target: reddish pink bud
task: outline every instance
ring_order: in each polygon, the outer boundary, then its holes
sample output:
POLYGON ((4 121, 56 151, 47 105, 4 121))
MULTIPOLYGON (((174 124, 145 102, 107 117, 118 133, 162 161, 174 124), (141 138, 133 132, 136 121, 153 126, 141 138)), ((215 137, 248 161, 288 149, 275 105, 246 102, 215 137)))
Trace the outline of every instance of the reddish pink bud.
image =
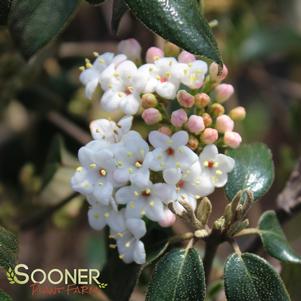
POLYGON ((200 134, 200 132, 204 130, 205 127, 203 119, 201 116, 193 115, 191 115, 188 120, 187 125, 188 130, 192 133, 196 134, 200 134))
POLYGON ((159 222, 160 226, 163 227, 169 227, 173 225, 175 223, 176 219, 176 215, 173 213, 168 209, 165 210, 165 215, 163 219, 160 221, 159 222))
POLYGON ((177 99, 180 105, 185 108, 190 108, 194 105, 195 101, 195 100, 194 96, 189 93, 185 90, 179 90, 177 94, 177 99))
POLYGON ((187 64, 192 62, 196 60, 196 58, 193 54, 188 52, 184 50, 179 54, 178 59, 178 61, 181 63, 185 63, 187 64))
POLYGON ((187 114, 183 109, 179 109, 179 110, 174 111, 171 116, 171 122, 175 127, 179 128, 183 126, 187 121, 188 117, 187 118, 187 114))
POLYGON ((202 140, 205 144, 212 144, 217 141, 218 137, 218 131, 216 129, 210 128, 206 128, 202 134, 201 136, 202 140))
POLYGON ((137 61, 136 62, 141 60, 141 53, 142 49, 140 44, 139 43, 136 39, 131 38, 131 39, 124 40, 119 43, 118 46, 118 51, 121 53, 126 55, 128 59, 135 61, 137 61))
POLYGON ((205 93, 199 93, 195 95, 195 103, 198 108, 203 108, 207 106, 210 102, 211 100, 209 96, 205 93))
POLYGON ((162 116, 160 112, 157 109, 153 108, 149 108, 143 111, 145 112, 142 113, 142 117, 146 124, 148 125, 152 125, 157 123, 161 121, 162 120, 162 116))
POLYGON ((221 103, 225 102, 226 101, 231 97, 234 92, 234 89, 232 85, 230 84, 219 84, 215 89, 216 96, 216 100, 221 103))
POLYGON ((172 135, 172 131, 169 127, 165 126, 161 126, 163 127, 159 128, 159 133, 160 131, 163 135, 164 134, 168 136, 171 136, 172 135))
POLYGON ((246 111, 244 107, 240 106, 235 108, 230 111, 229 115, 233 120, 238 121, 244 120, 246 116, 246 111))
POLYGON ((232 119, 227 115, 220 115, 216 120, 216 128, 219 132, 224 133, 227 131, 232 131, 234 127, 234 123, 232 119))
POLYGON ((146 62, 149 63, 154 63, 154 61, 155 61, 163 57, 164 57, 164 52, 159 48, 156 47, 152 47, 148 49, 146 53, 146 62))
POLYGON ((232 148, 238 148, 240 145, 242 141, 240 134, 230 131, 226 131, 224 135, 224 143, 228 146, 232 148))

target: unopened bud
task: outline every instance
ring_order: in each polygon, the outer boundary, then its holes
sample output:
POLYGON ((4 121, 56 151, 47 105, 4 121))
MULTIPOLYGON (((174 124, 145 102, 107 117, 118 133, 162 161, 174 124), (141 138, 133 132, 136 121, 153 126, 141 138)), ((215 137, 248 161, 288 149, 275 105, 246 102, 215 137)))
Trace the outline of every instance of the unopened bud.
POLYGON ((220 82, 224 80, 227 76, 228 74, 228 70, 226 66, 227 65, 223 65, 222 71, 221 69, 220 71, 220 66, 216 63, 215 62, 210 65, 209 70, 210 79, 215 82, 220 82))
POLYGON ((234 89, 232 85, 230 84, 219 84, 215 89, 216 96, 216 100, 221 103, 225 102, 226 101, 233 95, 234 91, 234 89))
POLYGON ((172 131, 169 127, 165 126, 161 126, 163 127, 160 127, 158 131, 162 133, 163 134, 168 135, 166 136, 170 136, 172 135, 172 131))
POLYGON ((195 101, 195 100, 194 96, 189 93, 185 90, 179 90, 177 94, 177 99, 180 105, 185 108, 190 108, 194 105, 195 101))
POLYGON ((196 59, 195 55, 184 50, 179 54, 178 59, 178 61, 181 63, 185 63, 187 64, 192 62, 196 60, 196 59))
POLYGON ((194 236, 197 238, 203 238, 208 236, 209 234, 207 230, 205 229, 198 229, 200 230, 196 230, 194 233, 194 236))
POLYGON ((223 106, 224 105, 222 105, 218 103, 214 103, 211 107, 211 111, 214 116, 216 116, 216 117, 221 115, 224 114, 225 110, 223 106))
POLYGON ((202 134, 201 137, 202 141, 206 144, 212 144, 217 141, 218 137, 218 131, 216 129, 210 128, 206 128, 202 134))
POLYGON ((239 147, 242 141, 241 135, 237 133, 232 131, 226 131, 224 135, 224 143, 231 148, 233 148, 234 149, 239 147))
POLYGON ((223 217, 220 217, 220 218, 216 220, 213 224, 213 228, 218 230, 222 230, 224 229, 225 221, 223 217))
POLYGON ((204 108, 209 104, 211 100, 209 96, 205 93, 199 93, 195 95, 195 105, 199 108, 204 108))
POLYGON ((187 113, 182 109, 181 109, 174 111, 171 115, 171 121, 172 125, 173 125, 178 128, 182 127, 187 121, 188 120, 187 113))
POLYGON ((163 219, 159 221, 159 225, 162 227, 169 227, 171 226, 175 223, 176 219, 176 215, 168 209, 166 209, 164 213, 164 217, 163 219))
POLYGON ((164 50, 165 56, 170 57, 174 57, 178 56, 178 55, 180 52, 180 48, 174 44, 170 42, 166 42, 164 46, 164 50))
POLYGON ((154 47, 152 47, 148 49, 146 53, 146 62, 149 63, 153 63, 157 60, 164 57, 164 53, 160 48, 154 47))
POLYGON ((187 124, 187 128, 189 131, 190 132, 197 135, 199 134, 203 131, 205 127, 203 119, 201 116, 193 115, 191 115, 188 120, 187 124))
POLYGON ((227 115, 223 115, 225 114, 218 116, 216 120, 216 128, 219 132, 224 133, 227 131, 232 131, 234 127, 234 123, 232 119, 227 115))
POLYGON ((228 226, 232 223, 235 212, 235 211, 232 210, 232 208, 231 203, 227 205, 225 209, 224 214, 225 222, 226 226, 228 226))
POLYGON ((131 39, 124 40, 119 43, 118 46, 118 51, 121 53, 126 55, 128 59, 132 60, 136 62, 140 62, 141 60, 141 53, 142 49, 140 44, 139 43, 136 39, 131 38, 131 39))
POLYGON ((240 106, 239 106, 235 108, 230 111, 229 116, 235 121, 240 121, 245 119, 246 115, 246 111, 244 107, 240 106))
POLYGON ((203 115, 202 113, 202 117, 204 122, 205 127, 207 127, 211 126, 212 122, 213 122, 211 117, 208 113, 204 113, 203 115))
POLYGON ((187 145, 190 149, 195 150, 198 148, 199 144, 198 138, 197 140, 195 137, 190 137, 188 141, 188 144, 187 145))
POLYGON ((198 219, 203 225, 207 225, 209 218, 212 212, 212 205, 210 201, 207 197, 204 197, 200 202, 197 208, 197 210, 196 215, 198 219))
POLYGON ((159 110, 158 110, 154 108, 149 108, 143 111, 145 112, 142 113, 142 117, 146 124, 148 125, 152 125, 157 123, 161 121, 162 120, 162 116, 159 110))
POLYGON ((142 107, 145 109, 151 108, 156 106, 158 103, 158 101, 155 95, 151 93, 147 93, 142 96, 142 107))

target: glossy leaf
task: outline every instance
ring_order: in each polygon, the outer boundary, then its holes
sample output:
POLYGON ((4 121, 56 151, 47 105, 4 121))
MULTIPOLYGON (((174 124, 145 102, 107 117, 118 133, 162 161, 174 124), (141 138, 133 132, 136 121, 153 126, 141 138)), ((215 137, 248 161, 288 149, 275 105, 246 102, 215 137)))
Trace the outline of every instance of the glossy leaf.
POLYGON ((14 0, 10 12, 8 22, 11 34, 17 46, 25 58, 29 58, 39 50, 46 45, 59 34, 74 14, 79 3, 79 0, 66 0, 62 1, 52 0, 29 0, 25 1, 21 0, 14 0))
POLYGON ((12 298, 7 294, 0 289, 0 300, 3 301, 12 301, 12 298))
POLYGON ((18 246, 17 239, 15 235, 4 228, 0 226, 0 266, 6 269, 7 271, 10 267, 14 267, 14 266, 16 262, 18 246))
POLYGON ((281 276, 291 297, 292 300, 294 300, 298 301, 300 298, 300 289, 301 269, 301 265, 291 264, 287 263, 283 263, 282 265, 281 276))
POLYGON ((229 200, 232 200, 238 191, 247 189, 253 192, 255 200, 263 196, 271 187, 274 177, 274 167, 271 152, 267 146, 263 144, 255 143, 257 144, 243 145, 237 149, 230 150, 226 153, 235 160, 235 166, 233 170, 229 175, 227 184, 225 188, 226 194, 229 200))
POLYGON ((150 0, 146 1, 142 0, 125 0, 132 11, 147 27, 167 40, 192 53, 204 56, 222 65, 222 60, 216 42, 209 25, 201 13, 199 2, 195 0, 171 0, 167 1, 159 0, 150 0))
POLYGON ((123 0, 114 0, 113 5, 113 9, 112 16, 111 25, 113 32, 117 32, 121 20, 123 16, 128 10, 128 8, 125 1, 123 0))
POLYGON ((225 290, 228 301, 289 301, 290 298, 284 285, 280 277, 269 263, 262 258, 254 254, 246 253, 241 256, 237 254, 232 254, 228 259, 225 266, 224 276, 225 284, 225 290))
POLYGON ((294 251, 290 246, 280 225, 276 215, 274 211, 266 211, 261 217, 259 221, 260 236, 265 250, 269 253, 268 254, 282 261, 294 263, 301 263, 301 257, 297 255, 294 251))
POLYGON ((198 252, 192 248, 187 249, 174 249, 162 257, 157 264, 155 268, 154 273, 147 292, 146 301, 181 301, 185 300, 194 301, 201 301, 205 299, 205 279, 203 265, 198 252))

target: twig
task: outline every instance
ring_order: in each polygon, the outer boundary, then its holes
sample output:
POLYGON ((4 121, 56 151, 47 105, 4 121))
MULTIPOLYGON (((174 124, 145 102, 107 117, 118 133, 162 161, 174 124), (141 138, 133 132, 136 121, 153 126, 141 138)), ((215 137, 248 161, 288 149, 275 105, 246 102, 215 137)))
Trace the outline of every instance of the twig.
POLYGON ((71 201, 76 197, 78 196, 78 192, 74 192, 68 196, 60 201, 58 204, 51 206, 35 214, 31 217, 20 224, 20 230, 25 231, 29 230, 42 224, 47 220, 57 211, 63 207, 71 201))
POLYGON ((49 121, 62 130, 77 141, 82 144, 86 144, 91 141, 91 136, 75 124, 57 112, 52 111, 48 113, 47 117, 49 121))

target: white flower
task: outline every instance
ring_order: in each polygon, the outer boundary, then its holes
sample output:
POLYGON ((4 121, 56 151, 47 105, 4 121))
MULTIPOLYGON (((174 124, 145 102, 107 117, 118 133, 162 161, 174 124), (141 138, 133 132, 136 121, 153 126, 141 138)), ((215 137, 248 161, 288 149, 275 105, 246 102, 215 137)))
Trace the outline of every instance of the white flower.
POLYGON ((107 52, 102 55, 98 56, 97 57, 94 62, 92 66, 88 59, 86 65, 87 69, 83 70, 80 76, 80 80, 85 86, 85 94, 88 99, 91 99, 98 85, 99 83, 100 85, 100 80, 102 73, 110 64, 115 63, 113 64, 126 60, 126 56, 124 55, 120 55, 114 56, 114 54, 109 52, 107 52))
POLYGON ((161 183, 153 184, 149 181, 148 185, 142 186, 133 185, 121 188, 116 192, 116 200, 118 204, 127 204, 125 214, 127 218, 140 218, 144 216, 148 217, 150 220, 157 221, 163 220, 165 216, 163 203, 167 204, 175 199, 175 195, 173 190, 170 185, 161 183))
POLYGON ((188 64, 179 64, 177 70, 182 83, 188 87, 192 89, 197 89, 201 87, 202 87, 205 77, 206 74, 208 70, 208 67, 206 62, 199 60, 197 60, 193 62, 188 64))
POLYGON ((218 153, 218 148, 214 145, 207 145, 202 152, 199 157, 200 162, 204 173, 209 177, 215 187, 223 187, 227 182, 228 177, 228 173, 231 172, 234 167, 235 163, 234 159, 230 157, 223 154, 218 153))
POLYGON ((186 201, 195 211, 196 205, 196 201, 198 198, 206 196, 210 194, 214 191, 214 186, 211 181, 207 176, 207 175, 202 173, 202 169, 200 165, 199 160, 191 166, 182 171, 179 169, 173 168, 164 170, 163 174, 164 180, 168 183, 173 185, 177 196, 176 201, 172 204, 177 213, 181 214, 184 209, 180 203, 180 201, 186 201))
MULTIPOLYGON (((102 230, 107 224, 113 231, 120 232, 124 231, 125 225, 124 216, 123 212, 118 211, 114 209, 111 205, 105 206, 95 201, 94 201, 93 205, 89 208, 88 213, 88 220, 91 227, 95 230, 102 230)), ((88 200, 89 202, 89 197, 88 200)))
POLYGON ((181 131, 177 132, 171 137, 168 136, 157 131, 152 131, 149 135, 149 140, 152 145, 155 149, 147 155, 147 160, 149 164, 150 169, 154 171, 160 171, 165 169, 174 168, 184 168, 191 165, 198 160, 197 155, 189 148, 186 145, 188 142, 189 137, 187 131, 181 131))
POLYGON ((145 185, 148 183, 150 174, 148 167, 147 160, 146 162, 145 157, 149 151, 149 146, 139 133, 135 131, 131 131, 122 137, 120 147, 119 146, 115 152, 115 155, 117 168, 114 173, 114 178, 117 182, 125 184, 129 181, 133 184, 141 185, 145 185))
POLYGON ((104 110, 110 112, 120 109, 126 114, 131 115, 136 114, 139 109, 141 100, 140 98, 140 94, 143 90, 145 85, 145 77, 138 70, 135 64, 131 61, 127 61, 123 62, 117 66, 112 64, 102 73, 101 80, 102 87, 105 92, 101 99, 101 105, 104 110))
POLYGON ((155 92, 164 98, 169 99, 174 99, 178 90, 180 85, 180 81, 178 77, 177 67, 178 63, 175 58, 162 58, 155 61, 154 64, 146 64, 140 67, 139 69, 143 74, 147 75, 148 80, 144 91, 146 93, 151 93, 155 92))
POLYGON ((86 195, 91 195, 100 203, 107 206, 112 198, 113 188, 117 186, 113 178, 113 173, 115 169, 115 164, 113 154, 109 149, 104 147, 106 144, 102 141, 92 141, 80 149, 78 154, 81 165, 77 170, 71 180, 71 184, 74 190, 86 195))
POLYGON ((111 144, 120 142, 120 141, 123 136, 124 135, 130 131, 132 125, 133 117, 131 116, 124 116, 116 125, 116 122, 105 119, 101 119, 95 120, 90 123, 90 128, 93 139, 98 140, 103 140, 111 144))
POLYGON ((144 264, 146 257, 144 245, 140 239, 146 234, 146 227, 144 221, 140 219, 130 218, 125 221, 125 230, 121 232, 117 232, 111 231, 111 238, 116 238, 117 247, 119 254, 119 258, 123 260, 126 263, 136 262, 138 264, 144 264))

